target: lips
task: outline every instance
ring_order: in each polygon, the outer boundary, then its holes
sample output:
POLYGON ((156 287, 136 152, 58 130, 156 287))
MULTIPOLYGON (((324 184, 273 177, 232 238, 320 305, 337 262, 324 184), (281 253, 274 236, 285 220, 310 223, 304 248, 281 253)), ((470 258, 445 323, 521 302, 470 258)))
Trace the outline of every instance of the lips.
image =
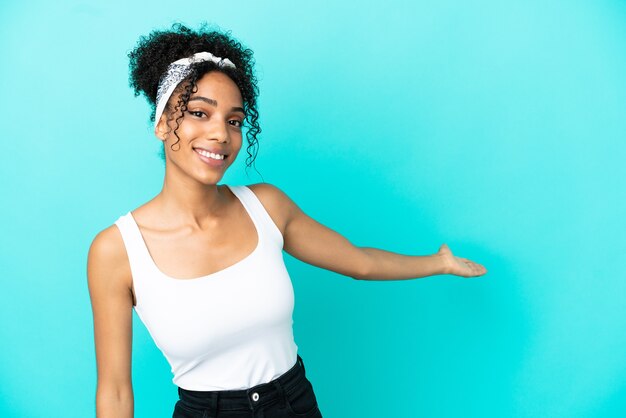
POLYGON ((194 150, 198 150, 199 149, 208 152, 216 154, 224 155, 224 159, 228 158, 229 154, 222 150, 209 148, 207 147, 193 147, 194 150))
POLYGON ((200 160, 206 164, 212 167, 218 168, 222 168, 226 166, 226 158, 228 157, 224 157, 224 159, 214 159, 214 158, 203 155, 197 150, 194 149, 194 153, 196 153, 200 160))

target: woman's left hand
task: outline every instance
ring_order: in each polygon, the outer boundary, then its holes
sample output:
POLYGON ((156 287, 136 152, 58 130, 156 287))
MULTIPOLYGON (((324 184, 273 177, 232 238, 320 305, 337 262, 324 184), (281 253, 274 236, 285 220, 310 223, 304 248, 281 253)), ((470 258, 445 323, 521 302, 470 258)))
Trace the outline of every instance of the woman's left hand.
POLYGON ((446 244, 442 244, 437 254, 442 258, 445 268, 445 274, 455 275, 465 277, 474 277, 482 275, 487 272, 486 268, 480 264, 475 263, 468 259, 454 256, 449 248, 446 244))

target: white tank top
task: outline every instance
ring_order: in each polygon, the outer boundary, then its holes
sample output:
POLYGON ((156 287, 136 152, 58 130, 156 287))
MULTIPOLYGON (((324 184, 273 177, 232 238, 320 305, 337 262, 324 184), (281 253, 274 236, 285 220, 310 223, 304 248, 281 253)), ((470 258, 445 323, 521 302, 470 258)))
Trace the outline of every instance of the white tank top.
POLYGON ((254 193, 246 186, 228 186, 242 204, 255 225, 258 241, 256 249, 239 262, 209 275, 190 279, 179 279, 168 276, 159 270, 148 251, 139 228, 130 211, 115 222, 121 233, 129 259, 136 299, 135 310, 156 344, 171 366, 174 384, 184 389, 200 391, 221 390, 240 390, 271 381, 290 369, 296 362, 298 349, 293 336, 293 322, 294 294, 291 280, 283 260, 283 238, 278 228, 254 193))

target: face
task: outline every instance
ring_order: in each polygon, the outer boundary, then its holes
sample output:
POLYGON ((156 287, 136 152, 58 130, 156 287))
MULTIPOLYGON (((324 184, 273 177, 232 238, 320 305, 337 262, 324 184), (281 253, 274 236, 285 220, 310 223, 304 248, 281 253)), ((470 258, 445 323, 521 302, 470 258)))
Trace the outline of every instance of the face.
MULTIPOLYGON (((197 91, 191 94, 184 117, 180 119, 177 131, 179 141, 173 131, 176 127, 176 119, 180 114, 180 110, 176 109, 168 127, 166 123, 166 112, 162 115, 155 132, 158 138, 164 141, 166 161, 166 175, 182 175, 204 184, 216 184, 222 177, 225 171, 235 160, 242 146, 242 126, 245 116, 243 110, 243 101, 238 87, 228 76, 220 72, 215 71, 205 74, 197 83, 197 91), (223 159, 214 159, 210 152, 227 156, 223 159)), ((178 103, 178 93, 170 97, 171 109, 178 103)))

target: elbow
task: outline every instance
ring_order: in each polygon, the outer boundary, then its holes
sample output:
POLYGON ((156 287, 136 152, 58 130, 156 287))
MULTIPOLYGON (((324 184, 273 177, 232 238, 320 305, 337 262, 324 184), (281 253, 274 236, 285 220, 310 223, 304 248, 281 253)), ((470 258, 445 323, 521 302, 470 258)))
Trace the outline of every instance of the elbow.
POLYGON ((132 386, 116 387, 99 385, 96 394, 96 415, 98 418, 115 417, 132 417, 134 412, 134 398, 132 386))
POLYGON ((371 276, 372 273, 371 258, 367 252, 367 248, 360 248, 362 256, 357 264, 359 267, 358 271, 351 277, 358 280, 368 280, 371 276))
POLYGON ((353 279, 362 281, 365 280, 369 280, 370 276, 371 275, 367 272, 362 272, 352 277, 353 279))
POLYGON ((351 275, 352 278, 356 280, 368 280, 369 276, 369 272, 365 269, 361 270, 355 274, 351 275))

